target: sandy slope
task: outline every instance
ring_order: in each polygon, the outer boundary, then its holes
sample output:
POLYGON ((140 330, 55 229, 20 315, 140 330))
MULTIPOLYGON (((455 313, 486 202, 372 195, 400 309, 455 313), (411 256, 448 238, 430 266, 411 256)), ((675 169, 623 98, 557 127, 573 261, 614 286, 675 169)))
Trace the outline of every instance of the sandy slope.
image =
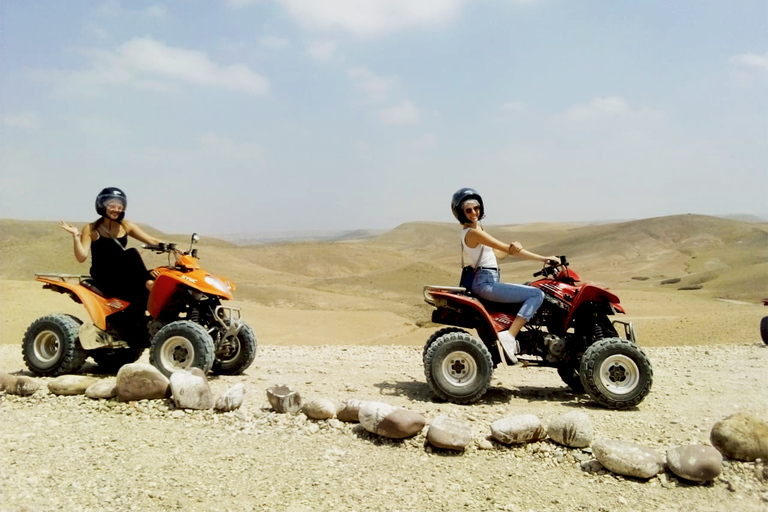
MULTIPOLYGON (((298 289, 293 297, 273 301, 271 306, 249 301, 239 301, 244 317, 254 328, 260 343, 274 345, 326 345, 373 344, 422 345, 436 328, 429 320, 430 310, 426 305, 416 305, 349 295, 313 292, 309 293, 298 289)), ((636 325, 640 343, 644 346, 735 344, 752 343, 759 339, 759 322, 768 309, 755 304, 713 299, 694 292, 662 292, 635 290, 614 290, 620 297, 628 313, 625 317, 636 325)), ((66 296, 42 289, 42 285, 34 281, 7 281, 0 281, 0 344, 20 344, 27 326, 38 317, 56 312, 73 314, 84 319, 85 310, 66 296)))

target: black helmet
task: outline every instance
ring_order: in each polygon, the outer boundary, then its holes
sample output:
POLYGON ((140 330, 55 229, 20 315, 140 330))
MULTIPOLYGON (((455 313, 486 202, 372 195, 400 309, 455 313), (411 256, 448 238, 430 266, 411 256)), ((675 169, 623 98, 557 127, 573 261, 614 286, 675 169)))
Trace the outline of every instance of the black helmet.
POLYGON ((479 203, 480 211, 478 219, 484 218, 484 206, 482 198, 477 191, 471 188, 463 188, 454 193, 451 202, 451 207, 453 214, 460 223, 464 224, 469 222, 462 208, 463 203, 468 200, 473 199, 479 203))
POLYGON ((120 189, 116 187, 106 187, 98 195, 95 202, 95 208, 98 214, 103 217, 106 216, 106 205, 109 200, 116 199, 120 201, 123 206, 123 210, 118 217, 117 221, 121 221, 124 218, 127 207, 127 198, 124 192, 120 189))

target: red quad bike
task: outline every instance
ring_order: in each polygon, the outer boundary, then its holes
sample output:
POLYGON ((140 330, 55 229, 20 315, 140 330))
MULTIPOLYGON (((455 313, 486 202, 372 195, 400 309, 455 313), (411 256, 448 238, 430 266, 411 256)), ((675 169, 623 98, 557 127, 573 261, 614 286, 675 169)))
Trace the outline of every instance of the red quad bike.
MULTIPOLYGON (((533 276, 542 278, 528 284, 544 291, 544 301, 534 317, 517 336, 520 347, 519 360, 526 366, 542 366, 555 367, 563 381, 576 393, 586 393, 598 404, 613 409, 621 409, 636 406, 646 397, 652 387, 652 368, 647 356, 635 345, 635 333, 631 323, 616 320, 610 321, 609 316, 624 312, 618 297, 606 289, 590 283, 582 283, 578 275, 570 269, 566 257, 562 256, 560 265, 547 265, 533 276), (617 325, 623 330, 623 338, 617 334, 617 325)), ((495 303, 478 298, 461 287, 424 286, 425 301, 435 307, 432 316, 432 322, 452 326, 438 330, 428 339, 422 352, 426 379, 433 392, 443 400, 461 404, 474 403, 485 394, 490 384, 493 370, 500 364, 509 365, 498 338, 498 333, 510 327, 520 305, 495 303), (478 339, 464 329, 475 329, 478 339)))
POLYGON ((149 296, 147 311, 142 319, 127 322, 122 313, 129 305, 127 301, 102 295, 88 276, 60 274, 37 274, 36 280, 44 283, 44 288, 67 294, 76 302, 83 304, 90 318, 86 323, 71 315, 57 314, 44 316, 33 322, 25 333, 22 346, 24 361, 32 373, 41 376, 54 376, 78 371, 89 356, 106 372, 116 372, 122 365, 137 361, 146 347, 150 349, 149 362, 167 376, 177 370, 193 367, 219 374, 240 374, 253 363, 257 350, 257 339, 251 327, 241 320, 240 309, 221 304, 223 300, 231 300, 235 285, 202 269, 197 258, 197 249, 191 248, 200 238, 193 233, 189 251, 183 252, 177 249, 175 244, 143 245, 145 249, 168 254, 169 264, 151 270, 155 282, 149 296), (176 261, 170 265, 172 255, 176 261))

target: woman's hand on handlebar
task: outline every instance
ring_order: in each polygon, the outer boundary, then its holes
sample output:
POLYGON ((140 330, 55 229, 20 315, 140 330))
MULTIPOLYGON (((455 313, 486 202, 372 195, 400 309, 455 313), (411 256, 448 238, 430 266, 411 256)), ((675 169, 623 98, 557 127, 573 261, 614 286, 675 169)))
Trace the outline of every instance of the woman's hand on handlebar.
POLYGON ((175 248, 175 244, 170 244, 162 242, 155 244, 143 244, 141 247, 150 250, 155 251, 159 253, 169 252, 175 248))
POLYGON ((545 265, 556 266, 560 265, 561 261, 559 257, 555 256, 546 256, 545 259, 545 265))

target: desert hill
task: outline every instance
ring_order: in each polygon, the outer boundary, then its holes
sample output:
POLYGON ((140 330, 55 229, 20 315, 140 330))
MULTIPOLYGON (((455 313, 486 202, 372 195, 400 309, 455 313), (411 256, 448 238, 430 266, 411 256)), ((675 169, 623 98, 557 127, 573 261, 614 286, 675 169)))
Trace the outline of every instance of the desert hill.
MULTIPOLYGON (((565 254, 583 278, 599 281, 610 286, 631 286, 645 289, 701 286, 701 292, 712 297, 756 301, 768 294, 768 225, 700 215, 680 215, 623 222, 599 224, 549 224, 486 226, 487 231, 503 240, 518 240, 527 248, 542 254, 565 254), (662 284, 677 279, 678 283, 662 284)), ((425 284, 452 284, 457 278, 460 262, 458 227, 452 223, 411 222, 372 238, 323 242, 298 242, 241 246, 204 235, 198 246, 203 267, 236 281, 245 294, 244 299, 268 300, 254 288, 305 288, 337 294, 354 293, 420 303, 420 289, 425 284)), ((88 264, 77 264, 72 255, 71 241, 55 222, 0 220, 0 279, 30 280, 35 272, 88 273, 88 264)), ((505 278, 518 282, 528 280, 540 264, 509 258, 499 261, 505 278)), ((149 233, 187 247, 189 235, 168 235, 143 225, 149 233)), ((167 258, 143 251, 149 266, 165 264, 167 258)))

